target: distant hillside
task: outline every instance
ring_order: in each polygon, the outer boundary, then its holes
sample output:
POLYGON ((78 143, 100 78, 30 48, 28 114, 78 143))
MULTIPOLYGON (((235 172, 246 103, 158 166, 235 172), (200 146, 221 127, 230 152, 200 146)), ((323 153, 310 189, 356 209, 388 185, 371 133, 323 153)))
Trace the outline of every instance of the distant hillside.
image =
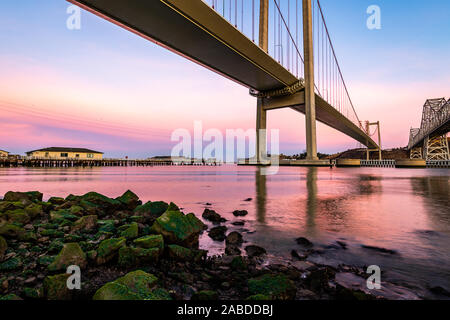
MULTIPOLYGON (((366 159, 366 149, 352 149, 339 153, 335 154, 325 157, 325 159, 362 159, 362 160, 366 159)), ((382 150, 382 159, 393 159, 397 160, 404 159, 409 159, 409 152, 404 148, 397 148, 395 149, 382 150)), ((378 160, 378 152, 370 152, 370 159, 378 160)))

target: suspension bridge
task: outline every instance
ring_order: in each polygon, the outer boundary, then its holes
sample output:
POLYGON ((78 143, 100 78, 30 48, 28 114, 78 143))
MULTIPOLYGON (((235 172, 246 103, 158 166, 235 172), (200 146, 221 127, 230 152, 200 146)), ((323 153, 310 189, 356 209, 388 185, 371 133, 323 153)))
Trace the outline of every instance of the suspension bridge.
POLYGON ((256 159, 260 164, 267 160, 266 133, 267 111, 276 109, 290 108, 305 114, 307 157, 308 164, 320 164, 317 155, 316 132, 316 120, 321 122, 351 137, 367 147, 367 151, 380 150, 380 143, 371 138, 369 127, 364 125, 357 115, 342 73, 319 0, 145 0, 67 0, 72 3, 146 39, 182 56, 248 88, 250 93, 257 100, 256 121, 257 136, 256 149, 256 159))
POLYGON ((439 98, 437 99, 428 99, 425 103, 423 108, 421 124, 420 128, 412 128, 410 131, 408 150, 410 150, 410 159, 422 159, 430 161, 435 161, 450 160, 448 141, 447 134, 450 130, 450 99, 439 98))

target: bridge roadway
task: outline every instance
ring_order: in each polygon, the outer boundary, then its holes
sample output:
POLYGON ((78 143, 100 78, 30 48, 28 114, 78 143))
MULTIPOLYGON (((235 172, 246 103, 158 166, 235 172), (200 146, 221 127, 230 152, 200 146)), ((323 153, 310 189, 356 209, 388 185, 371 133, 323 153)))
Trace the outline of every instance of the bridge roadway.
MULTIPOLYGON (((184 57, 224 76, 242 85, 260 92, 282 89, 296 84, 299 80, 269 55, 201 0, 145 0, 67 0, 70 2, 142 37, 184 57)), ((317 120, 353 138, 370 148, 377 148, 377 144, 358 126, 339 112, 316 94, 316 112, 317 120)), ((264 106, 266 110, 289 107, 305 114, 305 105, 304 92, 300 91, 293 95, 264 99, 264 106)))

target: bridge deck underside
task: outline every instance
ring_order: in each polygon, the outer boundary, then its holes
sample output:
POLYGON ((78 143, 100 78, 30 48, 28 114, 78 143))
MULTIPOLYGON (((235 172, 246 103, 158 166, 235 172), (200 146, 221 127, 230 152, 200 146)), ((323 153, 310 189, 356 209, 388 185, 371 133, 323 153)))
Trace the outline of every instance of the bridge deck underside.
POLYGON ((450 118, 449 121, 445 122, 445 123, 438 127, 433 130, 428 134, 422 139, 413 145, 411 148, 422 147, 426 137, 429 136, 431 137, 443 135, 449 132, 450 132, 450 118))
MULTIPOLYGON (((298 79, 254 43, 202 1, 183 0, 67 0, 142 37, 164 47, 247 87, 260 91, 264 91, 283 88, 297 83, 298 79)), ((371 148, 376 148, 377 144, 357 126, 318 96, 316 96, 316 106, 317 120, 322 122, 344 133, 371 148)), ((292 108, 303 113, 305 108, 300 96, 305 94, 301 92, 294 96, 300 99, 292 108)))

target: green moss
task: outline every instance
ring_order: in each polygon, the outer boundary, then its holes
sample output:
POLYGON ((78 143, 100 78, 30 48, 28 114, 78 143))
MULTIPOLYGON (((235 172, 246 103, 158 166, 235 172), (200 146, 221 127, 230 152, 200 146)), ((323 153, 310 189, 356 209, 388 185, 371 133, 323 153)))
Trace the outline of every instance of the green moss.
POLYGON ((62 210, 54 211, 50 212, 50 217, 51 221, 55 221, 56 222, 64 220, 73 221, 79 220, 78 219, 79 217, 70 213, 70 211, 66 209, 60 209, 62 210))
POLYGON ((247 268, 247 264, 243 258, 244 257, 238 256, 237 256, 233 258, 230 265, 234 270, 243 270, 247 268))
POLYGON ((53 229, 47 229, 40 231, 40 233, 43 236, 54 238, 60 238, 64 236, 64 232, 53 229))
POLYGON ((65 201, 65 199, 60 197, 51 197, 48 201, 48 202, 53 204, 56 205, 60 205, 64 203, 65 201))
POLYGON ((105 240, 101 242, 98 248, 97 253, 97 263, 99 264, 103 264, 113 259, 117 254, 120 248, 125 246, 126 244, 126 238, 122 237, 120 238, 114 238, 105 240))
POLYGON ((43 294, 43 289, 41 288, 33 288, 25 287, 23 290, 23 294, 26 298, 33 299, 38 299, 42 298, 43 294))
POLYGON ((56 258, 53 256, 40 256, 37 261, 39 265, 43 266, 47 266, 51 264, 54 260, 56 258))
POLYGON ((39 204, 31 204, 25 208, 25 211, 31 219, 35 219, 35 218, 44 214, 43 206, 39 204))
POLYGON ((67 287, 67 280, 70 276, 69 274, 61 274, 53 276, 47 276, 44 280, 44 293, 48 300, 70 300, 72 296, 71 291, 67 287))
POLYGON ((158 248, 162 250, 164 247, 164 240, 162 236, 163 235, 148 235, 134 240, 134 244, 139 247, 148 249, 149 248, 158 248))
POLYGON ((22 260, 18 257, 13 257, 1 263, 0 264, 0 271, 10 271, 18 269, 22 266, 22 260))
POLYGON ((23 300, 20 297, 14 294, 9 294, 7 295, 6 295, 2 297, 0 297, 0 301, 17 300, 23 300))
POLYGON ((141 204, 141 202, 136 194, 129 190, 127 190, 123 195, 115 199, 119 201, 129 209, 132 210, 136 208, 137 206, 141 204))
POLYGON ((1 235, 0 238, 0 259, 2 258, 6 251, 8 247, 7 242, 1 235))
POLYGON ((192 214, 185 215, 179 211, 167 211, 155 221, 151 228, 152 232, 158 234, 162 234, 166 242, 176 244, 191 246, 191 244, 198 241, 198 235, 204 228, 204 224, 192 214))
POLYGON ((9 222, 14 223, 14 222, 22 224, 26 224, 31 221, 31 219, 29 215, 23 210, 25 209, 18 209, 10 211, 9 211, 4 214, 4 215, 9 222))
POLYGON ((134 239, 138 237, 139 233, 139 228, 137 223, 135 222, 132 223, 127 225, 121 226, 119 229, 121 238, 122 237, 124 237, 128 239, 134 239))
POLYGON ((55 240, 51 242, 48 248, 48 252, 51 253, 56 253, 61 251, 64 245, 65 244, 61 241, 59 240, 55 240))
POLYGON ((167 250, 169 257, 175 260, 182 261, 198 261, 202 259, 206 254, 206 251, 200 250, 193 250, 177 245, 167 245, 167 250))
POLYGON ((77 265, 82 269, 86 267, 87 263, 86 255, 82 250, 78 243, 67 243, 63 248, 52 263, 48 267, 48 271, 53 271, 66 270, 68 266, 73 265, 77 265))
POLYGON ((149 263, 154 263, 158 262, 160 254, 160 250, 157 248, 153 248, 149 249, 128 247, 123 247, 119 249, 119 253, 118 264, 123 267, 131 267, 138 266, 144 263, 148 264, 149 263))
POLYGON ((83 207, 76 205, 75 205, 70 208, 70 212, 71 214, 79 216, 83 214, 84 211, 83 207))
POLYGON ((110 282, 99 288, 93 297, 93 300, 105 300, 109 301, 124 300, 141 300, 142 298, 137 294, 132 292, 125 286, 119 283, 115 282, 110 282))
POLYGON ((100 224, 99 232, 108 232, 113 233, 116 231, 115 224, 114 220, 102 220, 98 221, 99 226, 100 224))
POLYGON ((202 301, 211 301, 218 300, 218 295, 216 291, 206 290, 196 292, 192 297, 191 300, 202 301))
POLYGON ((249 292, 254 295, 259 294, 265 295, 277 300, 286 300, 295 298, 296 289, 292 281, 285 276, 280 274, 276 275, 266 274, 260 277, 248 280, 249 292))
POLYGON ((150 201, 146 203, 135 208, 134 213, 134 214, 151 218, 153 220, 157 218, 162 215, 166 211, 169 206, 168 204, 162 201, 154 202, 150 202, 150 201))

